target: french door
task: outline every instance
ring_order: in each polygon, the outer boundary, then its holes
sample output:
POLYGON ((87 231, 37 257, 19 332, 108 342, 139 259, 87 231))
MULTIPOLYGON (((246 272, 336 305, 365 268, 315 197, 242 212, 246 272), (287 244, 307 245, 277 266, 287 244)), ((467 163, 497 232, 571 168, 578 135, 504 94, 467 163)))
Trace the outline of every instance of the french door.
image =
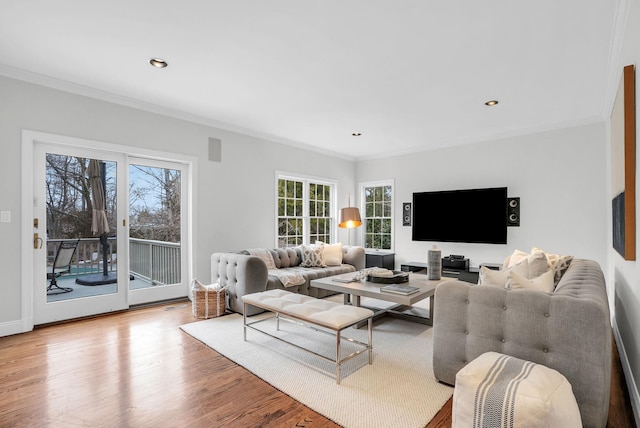
POLYGON ((33 151, 33 273, 34 325, 125 309, 132 305, 186 296, 188 292, 189 267, 188 246, 188 165, 142 157, 134 157, 115 151, 99 150, 78 146, 34 142, 33 151))

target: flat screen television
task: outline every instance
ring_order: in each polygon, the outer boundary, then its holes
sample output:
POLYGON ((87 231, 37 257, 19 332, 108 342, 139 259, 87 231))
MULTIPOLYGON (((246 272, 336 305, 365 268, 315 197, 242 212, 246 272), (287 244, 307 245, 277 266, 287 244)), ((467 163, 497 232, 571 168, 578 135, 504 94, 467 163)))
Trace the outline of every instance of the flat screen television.
POLYGON ((507 244, 507 187, 491 188, 413 193, 413 216, 412 239, 418 241, 451 242, 507 244))

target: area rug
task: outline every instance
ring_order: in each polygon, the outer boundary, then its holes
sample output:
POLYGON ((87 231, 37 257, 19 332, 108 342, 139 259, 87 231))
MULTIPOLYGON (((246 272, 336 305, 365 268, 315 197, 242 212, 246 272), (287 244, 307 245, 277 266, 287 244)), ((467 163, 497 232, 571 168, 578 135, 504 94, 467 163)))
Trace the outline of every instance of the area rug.
MULTIPOLYGON (((345 427, 425 427, 452 395, 453 388, 436 382, 432 368, 432 327, 386 317, 374 323, 373 338, 374 357, 372 366, 368 364, 368 353, 362 353, 343 365, 341 385, 336 384, 334 364, 258 332, 247 330, 247 342, 243 341, 242 315, 233 314, 217 318, 183 325, 182 330, 250 371, 265 381, 317 412, 345 427)), ((302 346, 306 346, 323 355, 334 357, 335 338, 292 323, 280 322, 281 332, 276 333, 302 346)), ((349 328, 342 335, 366 342, 367 329, 349 328)), ((275 334, 275 321, 269 320, 257 325, 262 329, 275 334)), ((354 349, 344 340, 343 356, 354 349)))

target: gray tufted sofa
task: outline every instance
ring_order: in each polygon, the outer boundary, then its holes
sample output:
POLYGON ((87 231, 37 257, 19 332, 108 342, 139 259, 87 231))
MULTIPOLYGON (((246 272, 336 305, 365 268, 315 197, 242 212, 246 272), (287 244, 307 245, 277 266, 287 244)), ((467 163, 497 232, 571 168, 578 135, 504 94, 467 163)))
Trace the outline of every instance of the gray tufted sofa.
MULTIPOLYGON (((221 285, 229 285, 227 291, 229 308, 234 312, 243 313, 243 303, 241 299, 242 295, 274 289, 285 289, 280 280, 274 276, 269 276, 265 262, 258 257, 249 255, 248 251, 241 251, 236 253, 213 253, 211 257, 211 276, 212 282, 219 281, 221 285)), ((297 286, 287 287, 285 290, 319 298, 335 293, 309 286, 311 280, 344 273, 354 272, 365 268, 365 251, 363 247, 357 246, 343 246, 343 264, 338 266, 329 266, 324 268, 316 267, 307 268, 299 266, 302 261, 301 253, 298 247, 283 249, 271 249, 276 267, 280 269, 286 269, 301 273, 306 279, 305 283, 297 286)), ((263 311, 259 308, 251 307, 246 315, 254 315, 263 311)))
POLYGON ((612 332, 604 277, 601 268, 595 261, 574 258, 552 294, 526 289, 510 290, 488 286, 479 286, 459 281, 448 281, 439 285, 435 293, 433 335, 433 363, 434 375, 439 381, 453 385, 457 371, 486 351, 493 351, 545 365, 563 374, 572 385, 585 427, 605 427, 608 415, 612 356, 612 332))

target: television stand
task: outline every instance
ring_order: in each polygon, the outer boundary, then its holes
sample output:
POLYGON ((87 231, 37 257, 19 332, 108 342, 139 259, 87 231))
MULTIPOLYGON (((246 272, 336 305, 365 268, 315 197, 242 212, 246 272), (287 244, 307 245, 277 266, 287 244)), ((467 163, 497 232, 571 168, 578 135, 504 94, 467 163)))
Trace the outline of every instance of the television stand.
MULTIPOLYGON (((479 276, 479 268, 472 267, 467 270, 462 269, 442 268, 442 276, 452 278, 471 283, 477 284, 479 276)), ((427 273, 427 262, 407 262, 402 264, 401 265, 401 271, 423 274, 427 273)), ((498 269, 501 265, 485 263, 480 265, 494 269, 498 269)))

